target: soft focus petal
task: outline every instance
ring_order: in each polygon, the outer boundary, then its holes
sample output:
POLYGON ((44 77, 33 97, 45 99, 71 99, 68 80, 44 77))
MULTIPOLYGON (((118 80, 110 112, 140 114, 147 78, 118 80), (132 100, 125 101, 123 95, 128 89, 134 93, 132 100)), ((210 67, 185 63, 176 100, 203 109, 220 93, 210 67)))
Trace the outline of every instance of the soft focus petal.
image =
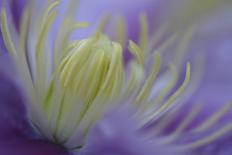
MULTIPOLYGON (((0 154, 9 155, 42 155, 40 154, 47 155, 55 154, 58 155, 62 155, 69 154, 62 147, 45 141, 35 139, 39 136, 35 134, 28 121, 27 122, 26 110, 24 106, 25 100, 22 96, 22 92, 12 78, 12 73, 10 73, 5 69, 12 69, 8 63, 7 68, 1 68, 0 73, 0 131, 0 154)), ((4 65, 6 65, 6 56, 3 61, 1 58, 1 63, 5 61, 4 65)))
POLYGON ((14 22, 15 22, 17 28, 18 30, 21 18, 23 11, 23 10, 27 4, 28 2, 28 0, 12 0, 11 5, 11 10, 14 22))
MULTIPOLYGON (((176 154, 164 146, 152 145, 143 132, 138 127, 138 122, 131 117, 131 112, 119 109, 121 110, 113 110, 110 112, 99 122, 95 126, 90 132, 86 145, 83 149, 82 155, 131 155, 176 154)), ((27 139, 33 135, 30 126, 26 120, 25 110, 23 105, 24 101, 18 92, 18 88, 11 85, 11 81, 5 82, 8 78, 4 77, 0 79, 3 83, 0 95, 2 110, 1 124, 3 133, 1 143, 4 149, 0 150, 2 154, 12 154, 16 152, 19 154, 35 154, 35 152, 39 154, 60 154, 65 153, 65 150, 58 146, 43 141, 31 140, 27 139), (13 137, 6 143, 4 139, 9 137, 13 137)), ((224 66, 229 66, 231 59, 227 57, 231 48, 229 43, 224 40, 211 40, 210 43, 206 43, 208 39, 201 42, 202 46, 208 50, 205 51, 216 50, 219 48, 220 54, 216 52, 212 55, 207 53, 206 69, 203 83, 197 92, 196 101, 194 100, 188 101, 195 103, 199 101, 210 103, 204 112, 204 115, 210 113, 222 105, 219 104, 231 98, 230 93, 231 88, 230 85, 231 74, 225 71, 224 66), (212 42, 215 42, 214 46, 211 46, 212 42), (226 94, 221 90, 226 90, 227 94, 226 94), (222 56, 222 60, 218 58, 222 56), (219 72, 215 72, 215 70, 219 70, 219 72), (216 78, 212 78, 213 75, 216 78)), ((111 13, 122 12, 126 19, 130 28, 129 33, 129 37, 134 40, 138 39, 139 26, 138 21, 138 16, 139 12, 144 11, 148 14, 148 18, 151 22, 151 26, 154 26, 153 20, 154 18, 154 14, 160 15, 154 12, 154 6, 160 9, 162 3, 158 5, 158 1, 153 1, 151 4, 151 0, 146 2, 137 0, 139 1, 129 1, 121 3, 121 1, 113 2, 112 3, 110 8, 105 1, 95 3, 86 1, 80 9, 79 17, 82 21, 86 19, 95 25, 90 29, 96 28, 96 21, 105 13, 111 13), (128 9, 129 4, 133 4, 133 9, 128 9), (91 10, 89 12, 85 10, 91 10)), ((16 8, 13 12, 14 19, 18 22, 20 11, 22 7, 14 2, 12 6, 20 6, 18 11, 16 8)), ((223 153, 229 153, 230 150, 227 151, 223 153)), ((88 32, 84 32, 85 36, 88 32)), ((201 120, 203 118, 198 115, 201 120)), ((179 123, 182 119, 178 119, 179 123)), ((207 154, 212 154, 212 150, 211 152, 207 154)), ((197 48, 199 44, 196 44, 197 48)))
MULTIPOLYGON (((219 14, 218 16, 215 15, 213 19, 207 23, 206 27, 202 31, 198 38, 197 45, 200 46, 201 50, 205 52, 205 65, 203 82, 202 83, 204 87, 201 87, 201 92, 198 93, 203 94, 203 92, 209 93, 205 96, 209 98, 210 91, 213 94, 219 94, 213 99, 220 102, 225 102, 232 99, 231 93, 232 91, 232 70, 228 68, 231 64, 232 58, 232 31, 231 27, 232 25, 232 21, 230 17, 228 17, 227 13, 229 14, 232 12, 225 8, 224 16, 219 14)), ((212 98, 215 95, 211 95, 212 98)))
POLYGON ((171 22, 172 28, 177 29, 181 29, 181 28, 190 26, 199 22, 203 17, 207 17, 207 15, 211 14, 218 10, 223 9, 226 7, 231 8, 232 4, 230 0, 207 0, 203 1, 199 0, 175 0, 169 3, 172 3, 170 9, 169 7, 168 20, 172 21, 171 22))
POLYGON ((20 139, 10 140, 8 139, 4 141, 1 140, 0 143, 0 154, 9 155, 69 155, 69 154, 65 149, 58 145, 52 144, 49 142, 36 140, 20 139))
MULTIPOLYGON (((212 113, 216 110, 221 107, 227 102, 232 100, 232 71, 230 67, 232 60, 232 30, 231 28, 232 24, 232 20, 229 15, 232 11, 226 7, 214 13, 210 16, 207 17, 201 25, 201 30, 197 35, 191 48, 193 52, 197 53, 201 52, 205 60, 204 65, 203 74, 203 78, 200 84, 199 88, 194 95, 192 99, 193 102, 198 102, 205 103, 205 115, 207 116, 212 113)), ((232 116, 231 110, 227 116, 227 117, 231 118, 232 116)))
POLYGON ((232 150, 231 146, 232 142, 232 135, 230 134, 228 134, 224 136, 218 140, 200 149, 196 151, 196 153, 206 155, 213 155, 211 154, 218 155, 230 155, 232 154, 232 150))
POLYGON ((88 137, 86 146, 83 148, 82 155, 155 155, 172 155, 177 154, 170 149, 166 146, 161 145, 152 143, 152 137, 147 137, 141 128, 139 128, 138 123, 133 117, 133 110, 127 107, 128 108, 124 108, 114 109, 110 111, 107 115, 105 115, 103 119, 95 125, 91 131, 88 137))
MULTIPOLYGON (((192 106, 196 104, 202 105, 202 109, 196 117, 192 122, 190 128, 199 124, 214 114, 217 110, 221 108, 228 102, 232 100, 232 70, 228 68, 231 66, 232 58, 232 28, 231 30, 232 23, 232 19, 230 18, 231 10, 231 5, 229 5, 217 10, 212 11, 212 12, 203 18, 201 20, 197 25, 197 30, 189 47, 188 57, 187 59, 193 60, 200 56, 204 61, 202 77, 199 82, 198 88, 196 90, 186 102, 184 107, 180 114, 168 130, 171 131, 175 128, 192 109, 192 106)), ((232 115, 232 111, 230 110, 219 120, 225 122, 231 122, 232 115)), ((194 71, 192 75, 196 74, 194 71)))
MULTIPOLYGON (((120 15, 124 17, 127 25, 128 27, 129 34, 129 38, 133 40, 137 40, 138 39, 139 27, 139 14, 143 12, 147 14, 149 23, 153 30, 153 26, 156 25, 160 24, 159 22, 162 18, 163 17, 158 15, 165 10, 165 5, 167 5, 166 0, 162 1, 158 0, 129 0, 125 1, 121 0, 114 1, 102 0, 97 1, 85 0, 86 1, 81 1, 80 6, 80 7, 77 11, 78 19, 82 21, 86 21, 90 22, 91 28, 90 32, 91 31, 93 31, 96 27, 96 26, 102 18, 102 17, 106 15, 110 15, 114 16, 116 15, 120 15)), ((115 29, 110 29, 111 31, 115 31, 115 29)), ((86 35, 86 32, 83 33, 86 35)))
POLYGON ((6 48, 2 37, 2 33, 0 29, 0 55, 4 54, 5 52, 6 54, 6 48))
MULTIPOLYGON (((4 68, 2 63, 7 61, 9 60, 6 60, 1 59, 0 83, 0 111, 0 116, 1 114, 0 121, 1 132, 0 133, 1 137, 20 136, 24 134, 28 134, 30 130, 30 126, 27 120, 25 107, 24 106, 24 99, 22 96, 22 94, 19 89, 13 81, 12 76, 8 75, 12 73, 7 72, 7 69, 12 69, 12 67, 10 67, 9 63, 5 63, 4 65, 8 64, 7 67, 8 65, 8 68, 4 68)), ((7 57, 4 57, 4 59, 7 59, 7 57)))
MULTIPOLYGON (((7 51, 5 45, 2 35, 1 28, 0 31, 0 55, 1 55, 7 51)), ((4 5, 2 0, 0 2, 0 11, 1 9, 4 5)))
MULTIPOLYGON (((231 132, 228 132, 228 133, 215 140, 212 142, 208 143, 205 145, 196 149, 191 150, 189 153, 189 154, 193 155, 197 154, 206 155, 230 155, 232 152, 231 146, 232 142, 232 137, 231 132)), ((214 132, 218 130, 223 126, 227 124, 220 123, 219 124, 211 128, 206 130, 206 131, 194 133, 188 132, 182 135, 179 139, 177 143, 183 144, 183 145, 189 142, 197 140, 201 140, 202 138, 203 137, 214 132)))

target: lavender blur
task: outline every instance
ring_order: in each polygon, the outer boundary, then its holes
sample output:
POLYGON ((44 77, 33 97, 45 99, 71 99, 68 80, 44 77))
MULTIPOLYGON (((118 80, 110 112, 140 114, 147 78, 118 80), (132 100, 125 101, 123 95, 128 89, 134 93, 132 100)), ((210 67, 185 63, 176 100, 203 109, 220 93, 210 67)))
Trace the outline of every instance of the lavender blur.
POLYGON ((71 151, 87 155, 96 154, 113 154, 117 153, 126 155, 155 154, 170 154, 193 153, 193 150, 200 148, 214 141, 232 130, 232 124, 227 124, 218 127, 217 123, 223 115, 231 109, 231 103, 227 104, 198 126, 186 131, 185 129, 199 112, 201 108, 198 103, 173 131, 168 133, 164 132, 180 110, 186 96, 192 91, 190 85, 196 82, 191 83, 191 63, 186 63, 186 74, 182 84, 176 89, 179 73, 184 62, 183 56, 195 30, 195 27, 191 27, 184 32, 175 33, 165 40, 157 50, 153 48, 156 40, 165 32, 166 26, 159 29, 151 40, 148 36, 148 30, 146 16, 141 14, 140 19, 141 23, 140 40, 139 44, 129 41, 129 50, 133 57, 124 67, 122 54, 125 31, 122 26, 118 30, 119 37, 116 42, 111 41, 107 35, 102 32, 105 25, 104 20, 94 35, 82 40, 74 41, 68 40, 73 29, 87 27, 88 23, 75 23, 68 11, 59 32, 54 48, 48 47, 46 40, 50 28, 57 15, 55 8, 60 2, 56 1, 47 6, 40 16, 42 23, 40 28, 36 23, 40 20, 33 21, 33 11, 29 8, 25 10, 20 29, 18 43, 14 45, 7 17, 6 11, 3 10, 1 14, 3 38, 9 52, 19 68, 18 69, 24 82, 28 98, 29 119, 34 125, 38 132, 52 142, 61 144, 71 151), (175 55, 172 62, 162 63, 161 56, 169 46, 174 44, 176 40, 180 41, 175 55), (191 135, 198 138, 192 139, 185 135, 191 135), (208 133, 209 129, 214 127, 214 130, 208 133), (160 72, 161 66, 165 69, 160 72), (126 144, 121 145, 122 141, 126 144), (118 136, 122 134, 124 137, 118 136))

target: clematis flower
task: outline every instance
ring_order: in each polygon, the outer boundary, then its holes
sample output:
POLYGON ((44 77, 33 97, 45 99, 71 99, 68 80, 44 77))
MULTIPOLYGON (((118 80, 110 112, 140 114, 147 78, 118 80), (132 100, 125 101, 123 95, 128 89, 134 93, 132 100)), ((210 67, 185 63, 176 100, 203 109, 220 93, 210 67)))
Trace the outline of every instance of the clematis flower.
MULTIPOLYGON (((212 116, 196 127, 188 131, 185 130, 199 110, 198 104, 193 109, 174 130, 169 133, 165 132, 174 116, 178 115, 179 111, 182 106, 181 102, 187 92, 190 79, 190 63, 186 64, 185 78, 181 86, 177 85, 179 66, 180 55, 174 55, 173 63, 162 64, 161 56, 164 51, 168 41, 164 41, 158 49, 149 46, 145 16, 141 16, 141 32, 139 45, 130 40, 129 49, 133 57, 125 67, 123 60, 123 50, 121 41, 111 41, 107 35, 102 32, 101 26, 95 34, 84 39, 74 41, 69 39, 71 32, 76 28, 86 27, 87 23, 75 23, 68 14, 63 22, 53 46, 50 44, 48 35, 57 14, 55 7, 60 4, 58 0, 45 7, 42 14, 35 14, 33 8, 26 8, 23 15, 18 35, 11 32, 16 32, 12 26, 4 9, 1 13, 1 28, 7 49, 17 67, 18 72, 26 98, 26 106, 28 110, 28 118, 40 139, 45 139, 53 143, 60 144, 70 152, 84 155, 101 154, 139 155, 144 154, 192 154, 196 148, 204 146, 231 131, 231 124, 216 125, 219 119, 228 109, 232 105, 230 103, 221 109, 212 116)), ((193 33, 193 29, 191 28, 182 33, 184 40, 188 40, 187 43, 180 39, 178 45, 179 49, 187 44, 193 33)), ((50 145, 55 151, 57 146, 50 145)), ((65 152, 62 148, 59 152, 65 152)))

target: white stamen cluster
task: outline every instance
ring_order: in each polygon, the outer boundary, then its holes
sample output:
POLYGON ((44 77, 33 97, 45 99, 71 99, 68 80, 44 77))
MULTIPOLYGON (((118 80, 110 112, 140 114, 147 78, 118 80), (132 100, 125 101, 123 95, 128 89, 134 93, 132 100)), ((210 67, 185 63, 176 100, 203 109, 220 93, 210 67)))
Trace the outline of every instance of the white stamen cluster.
MULTIPOLYGON (((178 77, 178 70, 174 64, 170 64, 167 73, 169 80, 165 81, 165 86, 159 89, 157 93, 153 93, 157 87, 160 77, 161 59, 159 54, 175 41, 177 34, 172 36, 156 50, 151 50, 159 36, 165 31, 165 27, 160 30, 151 40, 152 44, 148 42, 148 26, 145 16, 141 15, 141 22, 140 43, 138 45, 132 41, 129 42, 129 49, 133 57, 128 66, 128 72, 125 72, 126 68, 123 63, 122 45, 120 44, 125 38, 123 35, 123 23, 119 24, 119 43, 113 42, 105 35, 99 32, 89 38, 72 42, 68 39, 72 31, 76 28, 85 27, 87 23, 66 23, 64 29, 61 29, 54 47, 51 51, 48 50, 46 41, 48 36, 49 31, 57 15, 55 8, 59 3, 57 0, 46 8, 41 18, 41 22, 33 20, 30 15, 33 10, 26 9, 21 24, 18 43, 13 43, 8 24, 6 12, 4 9, 1 14, 1 28, 6 46, 18 66, 26 87, 30 101, 28 105, 30 117, 32 122, 39 132, 52 141, 61 143, 68 148, 74 148, 83 145, 85 137, 89 129, 102 115, 109 106, 120 104, 129 100, 138 109, 138 117, 142 119, 141 124, 143 126, 152 121, 162 118, 179 97, 185 90, 190 80, 190 64, 188 63, 186 69, 186 75, 183 83, 176 91, 172 91, 176 84, 178 77), (30 44, 30 20, 38 23, 37 28, 34 46, 30 44)), ((215 133, 200 140, 180 147, 182 149, 191 149, 205 144, 213 140, 222 135, 232 128, 231 124, 219 130, 215 133)), ((159 142, 165 144, 173 142, 198 112, 194 110, 170 136, 162 138, 159 142)), ((224 114, 226 109, 220 111, 193 131, 195 132, 208 128, 213 124, 224 114)), ((183 50, 190 40, 192 31, 185 34, 179 48, 180 53, 176 55, 178 61, 182 56, 183 50)), ((166 121, 156 127, 157 132, 167 125, 169 121, 166 121)))

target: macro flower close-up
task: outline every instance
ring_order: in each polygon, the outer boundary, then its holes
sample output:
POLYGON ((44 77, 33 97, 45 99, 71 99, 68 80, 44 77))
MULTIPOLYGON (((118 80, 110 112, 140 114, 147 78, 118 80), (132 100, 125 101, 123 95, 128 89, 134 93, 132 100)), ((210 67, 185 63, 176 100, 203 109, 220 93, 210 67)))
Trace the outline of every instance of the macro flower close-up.
POLYGON ((0 155, 232 155, 232 71, 230 67, 232 60, 232 20, 230 16, 232 4, 229 0, 130 0, 124 1, 92 0, 0 0, 0 155))

